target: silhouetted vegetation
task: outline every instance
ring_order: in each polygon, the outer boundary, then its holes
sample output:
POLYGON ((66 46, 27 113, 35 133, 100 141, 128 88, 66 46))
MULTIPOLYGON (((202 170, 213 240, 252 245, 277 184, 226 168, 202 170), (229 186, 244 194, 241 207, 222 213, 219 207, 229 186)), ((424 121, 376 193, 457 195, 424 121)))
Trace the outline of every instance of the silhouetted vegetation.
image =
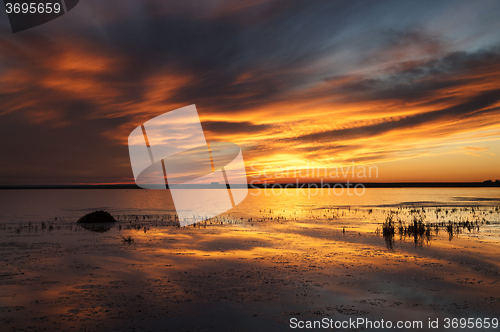
POLYGON ((479 207, 473 207, 454 208, 448 209, 440 207, 434 209, 435 221, 431 222, 426 220, 426 213, 431 212, 432 208, 414 208, 404 211, 400 209, 389 211, 382 225, 382 229, 377 228, 376 235, 382 235, 389 249, 393 249, 395 236, 399 236, 400 240, 413 238, 415 246, 422 246, 427 243, 435 237, 442 231, 446 232, 450 241, 457 235, 466 232, 470 233, 475 232, 479 232, 482 225, 488 225, 491 223, 484 217, 489 214, 499 213, 499 207, 492 208, 480 211, 479 207), (466 218, 463 213, 469 213, 466 218), (410 220, 404 219, 409 217, 410 220))
POLYGON ((134 239, 130 236, 122 236, 121 238, 123 243, 125 243, 130 244, 134 242, 134 239))

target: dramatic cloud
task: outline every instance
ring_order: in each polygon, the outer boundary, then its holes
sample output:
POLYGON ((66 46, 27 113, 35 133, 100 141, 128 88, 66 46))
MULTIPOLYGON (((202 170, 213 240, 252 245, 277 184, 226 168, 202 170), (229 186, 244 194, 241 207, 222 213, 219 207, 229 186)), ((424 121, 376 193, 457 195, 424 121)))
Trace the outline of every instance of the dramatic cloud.
POLYGON ((202 123, 202 126, 204 129, 214 133, 221 134, 233 134, 240 135, 265 131, 265 130, 270 129, 271 125, 255 125, 249 122, 233 122, 225 121, 227 122, 219 121, 210 121, 202 123))
POLYGON ((479 175, 497 179, 500 148, 500 89, 498 85, 500 66, 499 3, 460 1, 358 1, 354 2, 314 1, 300 2, 280 0, 270 1, 110 1, 88 0, 66 15, 47 24, 13 35, 5 20, 0 21, 0 117, 1 146, 0 184, 131 182, 132 176, 126 144, 130 131, 152 117, 183 106, 196 103, 208 141, 233 141, 241 145, 248 165, 259 162, 259 167, 302 167, 311 160, 325 167, 347 165, 353 162, 380 165, 383 181, 405 180, 394 176, 393 166, 411 159, 413 165, 423 165, 411 179, 424 181, 437 178, 427 168, 429 158, 435 158, 435 168, 443 162, 439 156, 450 155, 468 158, 480 152, 467 148, 479 145, 488 149, 488 160, 479 174, 468 160, 462 159, 463 174, 471 181, 480 180, 479 175))

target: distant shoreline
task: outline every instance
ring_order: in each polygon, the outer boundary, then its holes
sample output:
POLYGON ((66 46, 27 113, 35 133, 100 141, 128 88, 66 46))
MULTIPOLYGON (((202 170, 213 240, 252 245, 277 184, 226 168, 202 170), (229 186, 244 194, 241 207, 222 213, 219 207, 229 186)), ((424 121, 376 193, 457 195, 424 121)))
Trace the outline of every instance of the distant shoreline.
MULTIPOLYGON (((349 188, 353 188, 357 185, 361 184, 366 188, 491 188, 500 188, 500 182, 410 182, 366 183, 353 183, 349 182, 349 188)), ((134 184, 120 184, 116 185, 0 185, 0 190, 41 189, 143 189, 134 184)), ((246 186, 250 189, 255 188, 279 188, 279 187, 292 189, 325 188, 341 185, 346 188, 348 182, 331 183, 298 183, 285 183, 249 184, 246 186)), ((189 189, 210 189, 223 188, 226 186, 218 185, 182 185, 178 188, 189 189)), ((244 188, 245 184, 238 184, 235 188, 244 188)))

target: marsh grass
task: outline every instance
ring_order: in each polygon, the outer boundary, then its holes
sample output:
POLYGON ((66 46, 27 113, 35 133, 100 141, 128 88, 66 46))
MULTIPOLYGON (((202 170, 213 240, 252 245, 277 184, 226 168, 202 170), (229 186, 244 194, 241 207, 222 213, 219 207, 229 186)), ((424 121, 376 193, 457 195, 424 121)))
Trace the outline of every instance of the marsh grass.
POLYGON ((130 235, 128 236, 121 236, 121 239, 123 243, 125 243, 130 244, 134 242, 134 240, 130 235))
POLYGON ((488 225, 491 223, 484 216, 499 213, 499 208, 483 210, 473 206, 467 207, 447 209, 439 208, 432 209, 423 207, 417 209, 413 208, 406 211, 402 209, 394 210, 390 210, 387 214, 381 228, 376 228, 375 234, 383 236, 389 249, 393 249, 394 245, 394 239, 396 235, 402 240, 413 238, 415 246, 422 246, 429 243, 432 239, 438 236, 441 231, 446 232, 450 241, 457 235, 466 232, 470 233, 479 232, 483 225, 488 225), (427 216, 426 213, 431 213, 435 214, 435 221, 426 221, 427 216))

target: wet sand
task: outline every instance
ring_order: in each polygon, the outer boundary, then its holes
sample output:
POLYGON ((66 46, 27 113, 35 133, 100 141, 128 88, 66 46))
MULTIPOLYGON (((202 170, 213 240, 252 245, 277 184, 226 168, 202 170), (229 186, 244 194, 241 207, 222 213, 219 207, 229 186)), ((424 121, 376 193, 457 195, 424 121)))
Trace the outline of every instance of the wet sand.
POLYGON ((233 216, 195 227, 177 228, 153 216, 138 218, 124 216, 109 232, 95 233, 68 222, 42 230, 40 225, 18 229, 3 227, 0 231, 0 322, 3 331, 266 331, 289 331, 289 320, 293 317, 304 320, 331 318, 335 320, 364 317, 374 320, 421 320, 426 324, 428 319, 493 317, 500 318, 500 246, 493 226, 482 229, 479 233, 461 234, 451 239, 444 232, 417 244, 412 239, 396 238, 390 250, 383 238, 375 233, 387 211, 337 209, 293 212, 260 211, 258 216, 233 216), (132 244, 121 241, 127 235, 133 239, 132 244))

